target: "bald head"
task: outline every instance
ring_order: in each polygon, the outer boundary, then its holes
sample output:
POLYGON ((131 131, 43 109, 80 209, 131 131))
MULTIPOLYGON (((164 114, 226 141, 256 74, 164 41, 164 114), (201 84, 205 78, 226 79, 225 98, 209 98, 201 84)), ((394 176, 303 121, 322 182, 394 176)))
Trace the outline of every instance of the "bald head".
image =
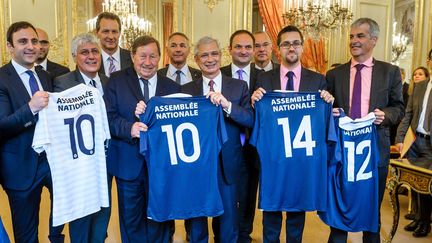
POLYGON ((254 32, 255 42, 254 57, 255 63, 258 67, 262 68, 266 67, 271 60, 272 54, 272 43, 270 38, 266 32, 260 31, 255 33, 254 32))
POLYGON ((49 50, 50 45, 49 44, 49 39, 48 34, 44 30, 40 28, 36 28, 36 30, 38 37, 40 45, 40 47, 38 57, 36 61, 37 64, 39 64, 44 61, 47 57, 49 50))

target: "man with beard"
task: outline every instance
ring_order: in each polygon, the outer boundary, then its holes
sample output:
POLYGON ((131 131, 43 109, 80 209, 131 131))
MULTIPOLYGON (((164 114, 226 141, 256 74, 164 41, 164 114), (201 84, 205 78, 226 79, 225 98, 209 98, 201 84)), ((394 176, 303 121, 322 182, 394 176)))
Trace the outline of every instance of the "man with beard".
POLYGON ((258 31, 254 33, 255 41, 255 47, 254 56, 255 68, 264 71, 268 71, 276 68, 279 67, 279 64, 272 61, 272 42, 270 38, 266 32, 262 31, 258 31))
MULTIPOLYGON (((375 123, 377 126, 380 159, 378 165, 379 197, 379 205, 381 205, 385 187, 388 170, 388 165, 390 157, 390 126, 394 125, 399 123, 404 115, 404 104, 402 96, 402 85, 400 72, 398 67, 385 62, 380 61, 373 59, 373 50, 377 42, 379 34, 379 26, 375 21, 369 18, 359 18, 351 24, 350 37, 350 50, 352 58, 349 62, 336 67, 326 73, 326 78, 329 90, 335 97, 334 107, 333 112, 335 116, 339 115, 339 108, 342 108, 347 115, 354 119, 362 117, 366 115, 370 112, 374 112, 376 118, 375 123)), ((329 239, 329 242, 347 242, 347 232, 332 227, 329 239)), ((380 242, 380 236, 379 232, 363 232, 363 242, 380 242)))
POLYGON ((130 51, 119 47, 119 40, 121 32, 121 23, 120 19, 116 14, 108 12, 103 12, 98 15, 96 23, 96 33, 100 41, 102 49, 102 64, 100 68, 99 72, 109 77, 113 72, 121 70, 132 66, 131 56, 130 51))
POLYGON ((38 34, 39 42, 40 45, 38 57, 36 60, 35 64, 35 68, 39 68, 40 67, 44 70, 48 72, 52 78, 54 78, 67 73, 70 71, 69 68, 56 63, 49 60, 47 58, 49 52, 50 44, 49 40, 48 35, 44 30, 40 28, 36 28, 37 34, 38 34))
POLYGON ((165 76, 173 80, 182 85, 187 83, 191 81, 200 79, 201 75, 200 71, 187 65, 187 58, 190 52, 190 48, 189 41, 188 37, 184 34, 180 32, 175 32, 169 36, 168 40, 166 44, 166 50, 170 59, 170 64, 163 68, 157 71, 159 75, 165 76))
MULTIPOLYGON (((286 26, 278 33, 277 42, 281 56, 282 61, 280 67, 267 72, 261 73, 258 77, 256 86, 259 88, 253 92, 252 98, 252 104, 262 98, 266 91, 281 90, 287 90, 305 92, 316 92, 321 91, 321 97, 327 102, 332 102, 333 98, 326 90, 326 84, 324 76, 320 74, 302 67, 300 61, 303 50, 304 39, 302 34, 298 28, 294 26, 286 26)), ((282 224, 282 211, 263 211, 263 236, 264 242, 279 242, 280 232, 282 224)), ((302 242, 302 237, 305 221, 305 212, 296 210, 286 212, 286 242, 302 242)), ((290 186, 300 186, 298 185, 287 185, 290 186)))

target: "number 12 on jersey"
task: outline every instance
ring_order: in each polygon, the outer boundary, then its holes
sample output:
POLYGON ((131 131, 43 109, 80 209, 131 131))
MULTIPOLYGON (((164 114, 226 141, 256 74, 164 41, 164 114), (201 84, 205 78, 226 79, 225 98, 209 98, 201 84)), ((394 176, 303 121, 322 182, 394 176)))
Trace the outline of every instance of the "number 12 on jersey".
POLYGON ((316 141, 312 140, 312 135, 311 120, 310 115, 305 115, 302 119, 295 136, 292 142, 291 139, 291 132, 290 125, 288 117, 282 118, 277 118, 278 125, 282 126, 285 153, 285 157, 288 158, 292 157, 292 150, 295 149, 302 149, 302 148, 306 149, 306 156, 313 156, 313 149, 316 145, 316 141), (302 139, 304 135, 304 141, 302 139))

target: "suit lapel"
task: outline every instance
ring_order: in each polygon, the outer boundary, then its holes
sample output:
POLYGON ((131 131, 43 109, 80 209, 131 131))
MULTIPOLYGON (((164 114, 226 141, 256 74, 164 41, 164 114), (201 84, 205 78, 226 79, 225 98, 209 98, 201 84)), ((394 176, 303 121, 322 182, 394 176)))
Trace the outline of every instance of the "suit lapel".
POLYGON ((223 75, 222 76, 222 82, 221 93, 229 100, 231 96, 232 86, 231 88, 231 83, 228 78, 229 77, 227 77, 223 75))
POLYGON ((137 74, 136 73, 133 69, 134 68, 129 68, 126 73, 127 77, 126 82, 128 83, 129 87, 132 91, 137 100, 144 100, 144 96, 143 96, 141 87, 139 83, 140 81, 137 74))
POLYGON ((75 72, 75 78, 77 79, 75 79, 77 82, 78 83, 86 84, 81 74, 77 68, 74 72, 75 72))
POLYGON ((42 71, 35 70, 41 84, 44 91, 52 91, 52 88, 49 82, 48 77, 48 72, 41 70, 42 71))
POLYGON ((375 62, 375 59, 373 59, 374 66, 373 64, 372 69, 371 88, 370 95, 369 112, 372 112, 375 107, 376 107, 377 99, 378 98, 377 95, 379 95, 379 92, 373 92, 380 89, 379 86, 383 84, 382 83, 383 77, 382 78, 383 73, 380 70, 379 64, 375 62))
POLYGON ((272 74, 271 81, 271 85, 273 90, 281 90, 280 73, 280 68, 276 68, 278 69, 271 70, 272 74))
POLYGON ((20 96, 15 98, 20 99, 21 99, 26 102, 31 98, 27 90, 18 74, 13 66, 11 62, 9 62, 7 68, 7 72, 10 77, 8 80, 9 80, 13 83, 9 84, 12 89, 16 89, 18 91, 16 92, 20 94, 20 96))
POLYGON ((301 70, 301 74, 299 88, 299 92, 305 91, 307 90, 311 90, 308 87, 309 82, 307 81, 310 80, 309 75, 310 77, 308 70, 302 67, 301 70))
POLYGON ((155 94, 157 96, 162 96, 166 94, 165 89, 165 87, 163 77, 158 74, 157 75, 156 89, 155 94))
POLYGON ((350 70, 351 62, 348 62, 341 67, 341 71, 340 76, 336 78, 337 82, 336 81, 335 85, 341 85, 342 95, 341 93, 342 99, 343 104, 340 104, 344 110, 346 114, 349 114, 349 110, 350 106, 349 102, 350 96, 350 70))
POLYGON ((126 64, 126 63, 130 63, 131 62, 131 58, 129 53, 125 50, 121 48, 120 49, 120 69, 124 69, 126 64))

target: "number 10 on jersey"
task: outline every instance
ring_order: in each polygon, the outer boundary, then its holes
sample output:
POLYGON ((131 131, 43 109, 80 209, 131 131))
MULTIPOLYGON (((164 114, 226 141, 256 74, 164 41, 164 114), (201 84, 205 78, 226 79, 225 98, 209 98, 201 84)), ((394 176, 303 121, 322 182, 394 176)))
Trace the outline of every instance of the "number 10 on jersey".
POLYGON ((186 122, 181 124, 173 131, 173 125, 167 125, 161 126, 162 132, 166 133, 171 164, 176 166, 178 163, 177 159, 177 155, 183 161, 187 163, 192 163, 196 161, 200 156, 201 151, 200 146, 199 135, 198 130, 194 124, 186 122), (190 155, 186 155, 184 147, 183 133, 186 129, 191 133, 192 137, 193 153, 190 155))
POLYGON ((295 136, 292 142, 291 139, 291 132, 290 125, 288 117, 282 118, 277 118, 278 125, 282 126, 285 153, 285 157, 288 158, 292 157, 292 150, 295 149, 302 149, 302 148, 306 149, 306 156, 313 156, 313 149, 316 145, 316 141, 312 140, 312 135, 311 120, 310 115, 305 115, 302 119, 295 136), (302 141, 303 136, 304 136, 304 140, 302 141))

